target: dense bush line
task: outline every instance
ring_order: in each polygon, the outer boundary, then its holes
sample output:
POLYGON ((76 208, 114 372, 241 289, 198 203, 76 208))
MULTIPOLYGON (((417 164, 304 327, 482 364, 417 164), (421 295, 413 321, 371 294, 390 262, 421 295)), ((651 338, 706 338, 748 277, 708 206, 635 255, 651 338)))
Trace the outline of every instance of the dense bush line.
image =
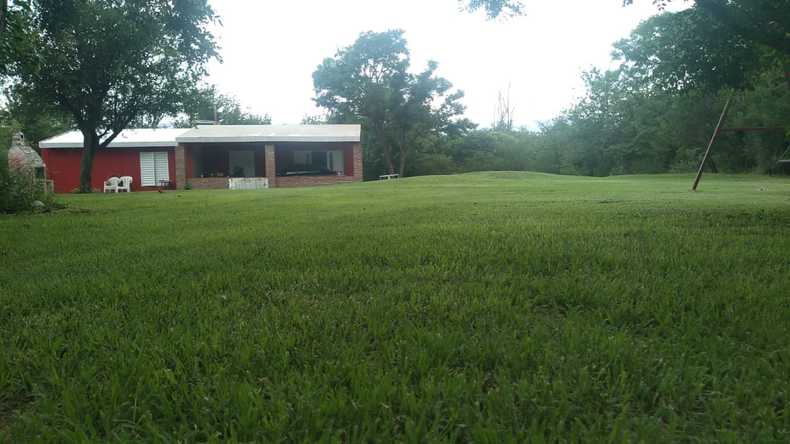
MULTIPOLYGON (((600 176, 623 174, 674 172, 688 172, 696 169, 730 91, 715 93, 690 92, 683 95, 629 92, 628 80, 622 73, 593 71, 586 76, 588 91, 584 98, 560 117, 536 130, 477 130, 460 137, 443 139, 432 149, 419 154, 412 169, 413 175, 495 170, 525 170, 555 173, 600 176)), ((787 148, 788 138, 782 131, 766 132, 725 132, 719 137, 713 151, 711 168, 716 171, 734 173, 789 174, 790 170, 776 162, 787 148)), ((781 127, 790 121, 790 92, 780 68, 762 73, 752 89, 735 92, 733 106, 727 122, 728 127, 781 127)))

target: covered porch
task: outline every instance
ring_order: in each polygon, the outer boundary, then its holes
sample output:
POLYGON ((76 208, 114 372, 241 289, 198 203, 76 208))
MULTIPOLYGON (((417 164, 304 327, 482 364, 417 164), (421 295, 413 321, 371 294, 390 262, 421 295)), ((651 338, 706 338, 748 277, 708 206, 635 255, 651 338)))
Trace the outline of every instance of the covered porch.
POLYGON ((360 180, 362 176, 362 157, 360 144, 345 142, 292 142, 272 143, 250 142, 199 142, 195 143, 178 143, 175 153, 176 188, 211 189, 233 188, 240 183, 244 184, 243 188, 262 188, 332 184, 360 180))

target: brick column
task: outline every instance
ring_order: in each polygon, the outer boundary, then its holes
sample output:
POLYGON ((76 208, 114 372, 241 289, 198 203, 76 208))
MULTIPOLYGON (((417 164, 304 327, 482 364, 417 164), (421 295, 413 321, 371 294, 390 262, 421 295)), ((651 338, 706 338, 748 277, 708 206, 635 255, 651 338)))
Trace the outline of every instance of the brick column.
POLYGON ((275 146, 272 144, 265 144, 265 175, 268 179, 269 187, 276 187, 276 171, 275 146))
POLYGON ((176 189, 182 190, 185 189, 186 181, 186 157, 185 148, 183 144, 178 144, 175 149, 175 175, 176 189))
POLYGON ((353 146, 353 178, 355 181, 359 181, 363 180, 363 156, 361 143, 354 143, 353 146))

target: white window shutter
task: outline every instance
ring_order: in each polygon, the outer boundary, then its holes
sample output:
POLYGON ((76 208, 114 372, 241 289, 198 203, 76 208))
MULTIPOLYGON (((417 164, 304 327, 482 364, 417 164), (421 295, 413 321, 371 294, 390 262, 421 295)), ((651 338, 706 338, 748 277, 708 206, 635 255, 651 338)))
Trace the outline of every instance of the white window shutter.
POLYGON ((156 178, 157 184, 161 181, 170 181, 169 173, 168 152, 156 152, 155 155, 156 178))
POLYGON ((340 174, 344 174, 344 163, 343 152, 339 150, 334 150, 329 153, 332 165, 330 169, 340 174))
POLYGON ((156 165, 154 153, 150 152, 140 152, 140 160, 141 182, 141 186, 156 186, 156 165))
POLYGON ((159 186, 161 181, 170 181, 168 152, 140 152, 140 160, 141 182, 141 186, 159 186))

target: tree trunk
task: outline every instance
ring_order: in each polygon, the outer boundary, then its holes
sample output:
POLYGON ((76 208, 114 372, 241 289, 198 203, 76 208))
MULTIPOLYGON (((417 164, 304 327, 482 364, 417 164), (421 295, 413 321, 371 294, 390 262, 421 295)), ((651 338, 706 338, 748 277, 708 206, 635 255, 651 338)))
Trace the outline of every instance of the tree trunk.
POLYGON ((395 172, 394 163, 392 157, 392 149, 389 145, 385 145, 384 152, 385 161, 387 165, 388 170, 388 174, 394 174, 395 172))
POLYGON ((407 128, 402 128, 399 134, 398 148, 399 152, 399 159, 400 167, 398 173, 401 177, 405 177, 405 172, 406 162, 408 154, 409 149, 407 143, 407 128))
POLYGON ((95 154, 98 149, 99 143, 98 137, 93 129, 83 129, 83 153, 80 166, 80 186, 79 191, 83 193, 90 193, 92 190, 91 184, 92 174, 92 167, 95 154))
POLYGON ((5 32, 5 27, 7 14, 8 4, 8 0, 1 0, 0 3, 0 34, 4 34, 5 32))

